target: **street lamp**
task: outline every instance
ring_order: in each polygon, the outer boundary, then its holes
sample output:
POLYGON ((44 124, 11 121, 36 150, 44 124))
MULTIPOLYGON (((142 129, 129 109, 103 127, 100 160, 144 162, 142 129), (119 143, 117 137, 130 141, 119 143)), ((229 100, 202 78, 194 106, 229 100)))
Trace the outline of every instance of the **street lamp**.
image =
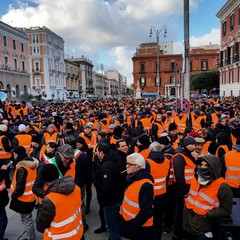
POLYGON ((159 94, 160 81, 159 74, 159 37, 161 32, 164 31, 164 37, 166 37, 167 31, 167 29, 165 25, 160 28, 161 29, 156 29, 155 27, 151 26, 150 30, 150 34, 149 37, 152 37, 152 34, 155 33, 156 37, 156 41, 157 47, 156 45, 157 51, 157 77, 156 82, 157 86, 158 98, 160 97, 159 94))

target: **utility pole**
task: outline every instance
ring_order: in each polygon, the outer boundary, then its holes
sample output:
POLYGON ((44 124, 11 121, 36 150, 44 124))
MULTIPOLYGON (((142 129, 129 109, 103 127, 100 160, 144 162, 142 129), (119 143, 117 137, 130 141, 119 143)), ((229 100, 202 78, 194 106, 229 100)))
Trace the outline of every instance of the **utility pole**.
POLYGON ((184 73, 184 96, 189 102, 190 100, 190 52, 189 33, 189 0, 184 0, 184 57, 183 55, 184 67, 186 69, 183 69, 184 73))

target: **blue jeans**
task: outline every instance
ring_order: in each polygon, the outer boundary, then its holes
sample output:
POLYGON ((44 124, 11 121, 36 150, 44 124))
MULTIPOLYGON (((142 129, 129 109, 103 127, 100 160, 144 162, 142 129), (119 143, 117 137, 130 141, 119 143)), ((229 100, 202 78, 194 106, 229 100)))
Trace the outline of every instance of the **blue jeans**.
POLYGON ((7 226, 8 221, 5 208, 0 208, 0 240, 2 240, 4 236, 5 231, 7 226))
POLYGON ((112 240, 121 240, 121 238, 119 230, 119 222, 118 220, 119 216, 120 202, 109 206, 107 206, 103 207, 104 214, 106 225, 106 229, 109 235, 109 239, 112 240))

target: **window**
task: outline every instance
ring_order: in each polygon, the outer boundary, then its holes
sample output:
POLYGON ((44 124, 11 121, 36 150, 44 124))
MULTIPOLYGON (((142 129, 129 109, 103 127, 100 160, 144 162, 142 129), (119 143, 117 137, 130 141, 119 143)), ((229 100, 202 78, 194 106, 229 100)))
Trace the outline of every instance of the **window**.
POLYGON ((25 72, 25 61, 22 61, 22 71, 25 72))
POLYGON ((161 77, 159 77, 159 81, 158 82, 158 78, 156 76, 155 79, 155 86, 161 86, 161 77))
POLYGON ((5 36, 3 36, 3 46, 7 46, 7 37, 5 36))
POLYGON ((175 84, 175 77, 174 76, 170 76, 170 84, 175 84))
POLYGON ((234 29, 234 15, 233 13, 230 17, 230 31, 233 31, 234 29))
POLYGON ((24 45, 25 44, 21 43, 21 51, 24 52, 24 45))
POLYGON ((18 66, 17 65, 17 59, 14 58, 14 70, 16 71, 18 66))
POLYGON ((225 84, 225 74, 227 73, 223 72, 222 75, 222 84, 225 84))
POLYGON ((146 79, 143 77, 141 77, 140 80, 140 86, 142 87, 146 85, 146 79))
POLYGON ((140 72, 143 73, 145 72, 145 65, 146 64, 142 63, 140 65, 140 72))
POLYGON ((230 96, 233 96, 233 90, 230 91, 230 96))
POLYGON ((41 79, 39 78, 35 78, 35 89, 40 89, 41 87, 41 79))
POLYGON ((171 62, 171 71, 174 71, 175 65, 175 63, 173 62, 171 62))
POLYGON ((13 40, 13 49, 17 50, 16 49, 16 40, 13 40))
POLYGON ((35 71, 40 71, 39 66, 39 62, 35 62, 35 71))
POLYGON ((192 71, 192 60, 190 63, 190 71, 192 71))
POLYGON ((208 70, 208 61, 206 60, 202 60, 201 63, 201 70, 203 71, 208 70))
POLYGON ((8 56, 4 56, 4 63, 6 67, 8 64, 8 56))
POLYGON ((238 25, 240 25, 240 9, 239 7, 238 14, 238 25))
POLYGON ((223 24, 222 22, 222 36, 225 37, 226 35, 226 28, 227 24, 226 26, 226 20, 223 24))
POLYGON ((229 83, 232 84, 233 82, 233 71, 231 69, 229 72, 229 83))

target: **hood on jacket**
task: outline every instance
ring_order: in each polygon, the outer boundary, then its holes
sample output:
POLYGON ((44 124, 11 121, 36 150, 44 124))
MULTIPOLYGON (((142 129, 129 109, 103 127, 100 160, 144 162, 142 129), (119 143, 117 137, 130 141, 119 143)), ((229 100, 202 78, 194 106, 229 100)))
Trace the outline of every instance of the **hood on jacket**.
POLYGON ((127 175, 126 180, 127 178, 127 184, 128 186, 135 181, 141 180, 144 179, 148 179, 152 181, 153 183, 154 181, 154 180, 150 173, 149 172, 147 168, 145 169, 141 169, 133 173, 127 175))
POLYGON ((36 158, 29 156, 25 158, 26 159, 20 160, 18 163, 17 161, 16 167, 30 167, 28 168, 34 169, 38 167, 39 163, 39 162, 36 158))
POLYGON ((150 152, 148 158, 149 158, 155 162, 158 163, 162 163, 164 160, 164 156, 162 152, 150 152))
MULTIPOLYGON (((221 177, 221 164, 220 159, 216 156, 211 154, 207 154, 207 155, 202 156, 197 159, 197 165, 200 164, 201 161, 206 161, 209 167, 210 172, 211 180, 215 180, 221 177)), ((197 171, 197 167, 196 166, 195 172, 197 171)))
POLYGON ((74 191, 75 187, 76 186, 74 181, 71 176, 64 176, 64 177, 54 180, 49 186, 45 193, 45 196, 51 192, 58 193, 65 195, 69 195, 70 194, 74 191))

